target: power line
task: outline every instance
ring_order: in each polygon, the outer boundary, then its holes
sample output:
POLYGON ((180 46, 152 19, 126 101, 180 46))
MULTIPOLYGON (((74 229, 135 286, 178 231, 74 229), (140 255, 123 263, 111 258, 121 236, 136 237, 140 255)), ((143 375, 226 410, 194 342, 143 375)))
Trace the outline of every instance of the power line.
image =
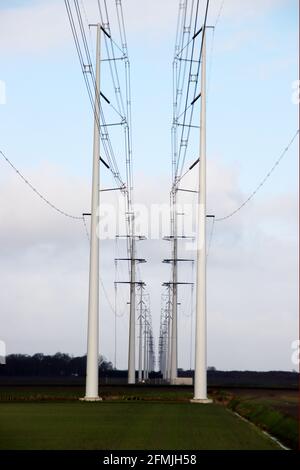
POLYGON ((230 218, 242 209, 256 194, 266 182, 279 164, 283 158, 287 153, 294 141, 299 133, 299 129, 298 129, 292 138, 288 145, 283 151, 270 170, 256 188, 250 195, 237 209, 225 216, 220 218, 216 218, 215 221, 218 222, 225 220, 230 218))
POLYGON ((219 11, 217 15, 216 22, 215 20, 214 28, 216 28, 216 27, 219 22, 223 9, 225 2, 225 0, 222 0, 219 11))
POLYGON ((85 217, 83 214, 82 219, 85 231, 87 238, 88 241, 90 242, 89 232, 88 231, 86 222, 85 217))
MULTIPOLYGON (((175 67, 176 77, 176 97, 175 102, 176 108, 178 112, 181 110, 181 106, 183 97, 184 81, 185 83, 186 72, 189 61, 191 66, 193 62, 188 59, 189 48, 188 47, 193 39, 194 38, 190 39, 192 25, 194 4, 194 0, 193 0, 190 13, 190 18, 188 23, 186 26, 187 10, 187 1, 184 6, 183 4, 184 12, 182 20, 182 24, 181 41, 176 43, 175 48, 175 55, 173 65, 175 67), (183 46, 185 38, 185 35, 187 35, 187 43, 183 46), (182 58, 181 56, 183 51, 185 51, 185 56, 182 58), (183 73, 181 73, 182 65, 183 61, 183 73), (179 70, 178 67, 178 60, 179 62, 179 70), (180 47, 180 53, 178 50, 180 47)), ((179 17, 180 15, 180 8, 179 6, 179 17)))
MULTIPOLYGON (((114 49, 114 44, 111 32, 107 6, 105 1, 105 6, 106 22, 104 22, 100 2, 98 2, 98 7, 101 21, 105 26, 109 33, 109 36, 105 35, 104 38, 107 53, 108 61, 112 79, 112 82, 117 102, 118 112, 122 118, 124 122, 129 118, 126 115, 120 82, 116 60, 115 61, 116 57, 114 49), (112 57, 111 57, 109 48, 111 49, 112 57)), ((123 51, 123 60, 127 59, 127 48, 125 53, 123 51)), ((118 16, 118 6, 116 3, 117 14, 118 16)), ((121 4, 119 8, 122 8, 121 4)), ((120 29, 120 23, 119 26, 120 29)))
MULTIPOLYGON (((104 38, 111 76, 118 107, 121 114, 123 111, 122 122, 124 130, 125 144, 126 168, 126 180, 127 184, 126 189, 126 213, 132 213, 133 196, 132 195, 133 187, 132 154, 132 131, 131 108, 131 95, 130 72, 130 64, 128 55, 124 17, 121 0, 116 0, 115 5, 116 8, 117 22, 122 45, 122 50, 112 39, 109 15, 106 0, 103 1, 105 8, 101 8, 100 0, 97 1, 101 24, 107 29, 110 34, 104 38), (123 98, 119 75, 114 48, 115 46, 121 51, 125 66, 125 99, 123 98)), ((126 229, 128 234, 133 233, 133 220, 130 216, 126 218, 126 229)), ((128 243, 127 250, 129 256, 131 242, 128 237, 128 243)))
MULTIPOLYGON (((108 294, 101 276, 100 277, 100 283, 106 299, 109 307, 111 311, 112 311, 115 316, 116 314, 117 316, 115 307, 113 306, 108 294)), ((88 242, 90 241, 90 238, 86 223, 85 218, 83 215, 82 218, 88 242)))
POLYGON ((46 204, 57 212, 66 217, 76 220, 81 220, 84 218, 81 216, 76 216, 68 213, 58 207, 51 202, 36 189, 23 175, 13 164, 6 156, 1 150, 0 153, 2 156, 11 167, 32 191, 40 197, 46 204))
POLYGON ((207 258, 208 258, 210 251, 211 246, 214 232, 215 224, 215 219, 213 216, 212 222, 210 234, 209 239, 207 253, 207 258))
MULTIPOLYGON (((192 69, 195 45, 195 40, 193 40, 192 43, 191 55, 188 79, 187 89, 183 115, 183 124, 181 134, 179 150, 177 157, 177 161, 175 167, 175 178, 177 177, 182 147, 183 146, 185 126, 186 116, 188 105, 189 93, 190 89, 192 69)), ((197 27, 198 16, 199 6, 199 0, 197 0, 196 12, 195 13, 194 31, 194 35, 195 35, 197 27)), ((198 74, 196 75, 195 90, 198 82, 198 74)), ((178 118, 176 115, 176 119, 178 122, 178 118)), ((186 148, 187 146, 187 141, 186 143, 186 148)), ((201 53, 200 56, 201 58, 201 53)))
MULTIPOLYGON (((114 153, 101 104, 99 102, 100 114, 96 112, 96 102, 100 100, 100 90, 96 89, 95 75, 87 42, 85 31, 83 25, 82 17, 78 3, 78 0, 74 0, 77 18, 81 35, 81 40, 80 42, 78 34, 69 0, 65 0, 65 4, 73 37, 77 52, 89 99, 98 128, 101 135, 101 139, 104 151, 110 167, 110 170, 118 184, 125 186, 121 178, 116 159, 114 153), (101 114, 101 120, 103 125, 100 124, 100 116, 101 114), (82 51, 81 41, 83 44, 83 49, 82 51), (95 96, 95 101, 94 99, 93 92, 95 96), (101 126, 103 130, 101 132, 101 126)), ((112 104, 109 105, 116 110, 119 116, 119 114, 112 104)))
MULTIPOLYGON (((178 116, 178 113, 175 117, 174 121, 178 126, 180 117, 183 116, 183 119, 181 135, 179 147, 179 151, 177 151, 177 143, 174 144, 174 148, 176 153, 175 172, 175 179, 181 178, 186 157, 192 124, 194 109, 194 105, 200 95, 196 98, 197 88, 199 77, 204 37, 206 32, 206 28, 209 6, 209 0, 207 0, 203 25, 198 32, 197 30, 198 8, 198 1, 197 4, 195 21, 194 30, 194 34, 192 44, 191 56, 189 60, 190 64, 189 77, 187 88, 184 111, 178 116), (202 32, 199 60, 193 60, 195 47, 195 39, 202 32), (195 82, 194 88, 194 92, 192 95, 192 102, 188 105, 190 86, 191 81, 195 82), (195 61, 198 64, 197 69, 195 74, 192 74, 192 65, 195 61), (186 124, 187 112, 191 108, 188 124, 186 124), (184 147, 180 172, 179 169, 182 151, 184 147), (185 129, 188 128, 186 135, 185 134, 185 129), (192 81, 192 75, 195 77, 192 81)), ((174 180, 173 185, 177 182, 174 180)))
POLYGON ((102 288, 103 291, 105 296, 110 309, 114 315, 116 315, 116 311, 110 300, 109 296, 107 292, 102 279, 100 275, 100 281, 102 288))
POLYGON ((124 18, 121 0, 116 0, 115 4, 117 19, 117 23, 121 40, 121 52, 124 60, 125 70, 125 80, 120 81, 115 52, 115 46, 119 48, 112 39, 110 27, 109 11, 106 0, 103 0, 104 8, 101 8, 101 1, 97 1, 102 29, 105 33, 104 38, 111 77, 111 82, 113 87, 118 109, 122 118, 122 122, 124 131, 125 155, 126 183, 126 191, 124 191, 126 210, 125 216, 126 218, 128 265, 130 277, 130 298, 129 341, 129 358, 128 377, 129 383, 134 383, 135 369, 134 363, 135 361, 134 350, 135 324, 134 320, 135 312, 134 308, 135 299, 136 255, 135 238, 133 200, 133 183, 132 160, 132 141, 131 118, 131 97, 130 74, 130 65, 128 56, 124 18), (123 100, 121 84, 126 87, 124 91, 125 98, 123 100))
MULTIPOLYGON (((272 174, 281 161, 287 153, 299 133, 299 128, 292 138, 287 146, 282 152, 279 157, 275 162, 270 170, 256 188, 244 202, 235 210, 226 216, 219 218, 213 218, 209 239, 207 253, 207 258, 209 255, 215 229, 215 222, 218 222, 226 220, 230 218, 238 212, 249 202, 250 202, 257 193, 266 182, 272 174)), ((186 171, 178 181, 178 184, 181 180, 195 165, 192 165, 189 170, 186 171)))
MULTIPOLYGON (((191 103, 191 110, 189 122, 188 126, 187 139, 187 144, 190 136, 192 120, 193 120, 194 106, 196 99, 197 87, 200 73, 200 69, 204 39, 204 35, 206 34, 206 27, 208 15, 209 5, 209 0, 207 0, 206 5, 204 20, 202 31, 201 45, 200 50, 200 55, 196 75, 196 79, 195 83, 193 99, 191 103)), ((188 145, 185 145, 184 148, 185 148, 182 160, 181 166, 180 175, 182 174, 185 161, 187 152, 188 145)), ((179 151, 177 170, 179 167, 180 151, 182 147, 182 138, 181 143, 179 151)), ((187 108, 184 114, 183 126, 185 124, 186 114, 187 108)), ((191 57, 193 59, 193 52, 191 57)), ((184 126, 183 129, 184 131, 184 126)))
MULTIPOLYGON (((176 179, 176 169, 178 154, 178 122, 183 112, 178 116, 181 109, 183 95, 183 91, 185 87, 186 73, 189 61, 188 59, 189 47, 188 47, 192 40, 190 38, 192 25, 194 6, 194 0, 193 0, 191 5, 189 22, 187 24, 187 12, 188 2, 185 0, 183 3, 179 0, 179 8, 178 12, 176 37, 174 55, 173 66, 173 114, 172 137, 172 180, 176 179), (184 51, 184 58, 180 57, 184 51)), ((192 59, 189 64, 192 65, 192 59)), ((184 126, 182 128, 184 131, 184 126)))
POLYGON ((214 48, 215 38, 215 28, 214 26, 213 30, 211 42, 210 57, 209 67, 208 76, 207 95, 209 94, 210 88, 212 71, 213 61, 214 48))
POLYGON ((213 61, 214 46, 215 40, 215 30, 219 22, 223 9, 225 2, 225 0, 222 0, 216 19, 214 24, 213 31, 212 39, 211 43, 210 58, 209 70, 208 77, 208 81, 207 94, 209 94, 209 92, 211 80, 212 69, 213 61))
MULTIPOLYGON (((87 238, 89 242, 89 235, 86 223, 85 216, 75 216, 70 214, 59 208, 52 203, 39 192, 23 175, 13 164, 0 149, 0 153, 5 160, 11 167, 16 173, 34 193, 38 195, 46 204, 57 212, 66 217, 70 218, 74 220, 82 220, 87 238)), ((102 279, 100 276, 100 282, 105 296, 108 304, 112 312, 115 314, 115 310, 110 300, 102 279)))
MULTIPOLYGON (((86 10, 84 3, 84 0, 80 0, 81 6, 85 19, 85 20, 88 26, 90 24, 86 10)), ((89 36, 89 41, 93 56, 94 58, 94 50, 92 38, 91 30, 92 29, 88 28, 89 36)))

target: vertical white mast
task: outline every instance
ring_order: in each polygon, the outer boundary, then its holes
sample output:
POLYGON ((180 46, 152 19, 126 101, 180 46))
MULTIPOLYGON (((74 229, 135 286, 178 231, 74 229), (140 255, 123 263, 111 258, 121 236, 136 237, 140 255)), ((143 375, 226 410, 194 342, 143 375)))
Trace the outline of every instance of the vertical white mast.
POLYGON ((130 281, 130 308, 129 331, 129 341, 128 364, 128 384, 135 384, 135 284, 135 245, 134 222, 134 215, 132 213, 132 228, 131 251, 131 258, 130 281))
POLYGON ((198 205, 198 225, 197 248, 197 267, 196 290, 196 326, 195 349, 195 366, 194 389, 194 398, 192 401, 196 403, 208 403, 212 401, 207 399, 207 351, 206 299, 206 32, 204 27, 203 34, 202 59, 201 78, 201 105, 200 128, 200 153, 199 172, 198 205))
POLYGON ((140 295, 140 308, 139 327, 139 363, 138 380, 141 384, 142 380, 142 368, 143 342, 143 293, 143 287, 144 286, 140 285, 140 290, 141 288, 140 295))
POLYGON ((168 343, 167 352, 167 380, 170 381, 171 379, 171 340, 172 338, 171 333, 172 327, 171 308, 171 287, 169 284, 168 289, 168 338, 167 345, 168 343))
POLYGON ((148 339, 147 322, 147 307, 145 307, 144 314, 144 377, 143 375, 144 381, 146 381, 148 377, 147 362, 147 343, 148 339))
POLYGON ((174 186, 173 203, 173 268, 172 291, 172 319, 171 346, 171 373, 170 380, 171 384, 174 384, 177 377, 177 319, 177 256, 177 241, 177 212, 176 201, 177 190, 174 186))
POLYGON ((101 25, 97 24, 96 64, 95 103, 93 157, 92 186, 90 244, 90 259, 89 282, 88 324, 87 351, 86 391, 84 400, 91 401, 102 400, 98 395, 98 372, 99 350, 99 239, 97 233, 99 218, 99 204, 100 158, 100 130, 99 126, 100 112, 100 76, 101 32, 101 25))

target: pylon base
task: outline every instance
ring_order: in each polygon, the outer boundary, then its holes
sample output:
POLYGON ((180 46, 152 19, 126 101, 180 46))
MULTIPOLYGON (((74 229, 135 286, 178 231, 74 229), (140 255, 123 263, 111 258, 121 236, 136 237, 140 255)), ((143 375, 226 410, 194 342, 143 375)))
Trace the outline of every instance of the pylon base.
POLYGON ((205 398, 207 399, 196 399, 194 398, 190 400, 191 403, 200 404, 209 404, 213 403, 213 400, 211 399, 205 398))
POLYGON ((84 398, 79 398, 80 401, 91 402, 95 402, 102 401, 102 398, 100 397, 82 397, 84 398))

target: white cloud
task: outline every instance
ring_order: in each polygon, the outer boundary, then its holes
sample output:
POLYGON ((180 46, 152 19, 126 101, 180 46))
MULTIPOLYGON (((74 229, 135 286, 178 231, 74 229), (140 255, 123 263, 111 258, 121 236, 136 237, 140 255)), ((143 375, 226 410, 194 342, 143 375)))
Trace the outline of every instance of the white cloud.
MULTIPOLYGON (((265 196, 261 193, 247 208, 229 221, 217 225, 209 258, 209 304, 209 363, 219 368, 264 369, 292 369, 290 362, 290 344, 297 332, 297 261, 295 195, 291 194, 275 197, 265 196), (275 223, 285 230, 268 230, 275 223)), ((58 350, 82 355, 85 350, 86 334, 88 271, 88 246, 83 227, 52 212, 7 169, 1 181, 1 201, 6 202, 1 206, 0 221, 1 245, 0 281, 1 285, 0 303, 1 335, 7 344, 8 352, 54 352, 58 350)), ((23 170, 36 183, 40 182, 49 199, 76 214, 89 199, 88 183, 79 179, 68 179, 59 169, 46 165, 34 171, 23 170)), ((138 254, 149 261, 142 268, 143 278, 151 295, 152 312, 156 339, 158 334, 160 305, 161 283, 169 279, 169 267, 162 264, 161 260, 169 256, 169 242, 147 240, 138 244, 138 254)), ((225 214, 247 195, 240 192, 238 174, 216 160, 209 166, 209 204, 216 213, 225 214)), ((180 291, 179 348, 179 366, 189 367, 190 333, 189 306, 189 289, 181 287, 180 291)), ((121 317, 118 321, 118 367, 127 367, 128 302, 128 286, 119 286, 118 304, 121 317)), ((101 352, 112 360, 114 355, 114 317, 101 288, 101 352)), ((101 243, 101 274, 112 303, 114 296, 114 241, 101 243)), ((156 179, 143 187, 138 183, 136 201, 150 203, 155 192, 157 202, 167 202, 168 181, 156 179)), ((181 266, 179 276, 182 280, 190 279, 190 268, 181 266)), ((127 280, 126 265, 119 267, 119 280, 127 280)), ((118 256, 125 256, 124 242, 119 242, 118 256)), ((144 175, 140 175, 139 182, 147 180, 144 175)))

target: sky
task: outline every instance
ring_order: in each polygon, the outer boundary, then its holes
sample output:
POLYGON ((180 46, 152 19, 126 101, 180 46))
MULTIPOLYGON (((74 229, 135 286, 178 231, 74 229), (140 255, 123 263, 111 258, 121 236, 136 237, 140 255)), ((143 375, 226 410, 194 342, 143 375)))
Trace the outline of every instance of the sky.
MULTIPOLYGON (((293 84, 298 78, 298 0, 225 0, 215 31, 213 46, 211 29, 207 37, 208 82, 207 125, 207 211, 221 218, 231 212, 247 198, 268 172, 298 129, 298 107, 292 100, 293 84)), ((42 194, 63 210, 76 215, 89 211, 91 179, 93 119, 63 0, 1 0, 0 5, 0 80, 5 83, 6 102, 0 105, 0 149, 42 194)), ((236 215, 225 221, 216 223, 208 259, 208 364, 223 370, 291 370, 297 367, 291 361, 293 342, 298 336, 298 145, 296 140, 279 166, 253 199, 236 215)), ((54 353, 58 351, 81 355, 86 352, 86 338, 89 246, 82 222, 65 218, 48 207, 23 183, 5 161, 0 160, 0 283, 0 339, 6 343, 7 353, 54 353)), ((133 151, 135 190, 134 201, 149 208, 152 203, 168 204, 171 180, 172 65, 178 7, 178 0, 123 0, 132 82, 133 151)), ((139 275, 146 283, 150 298, 156 345, 158 341, 162 283, 169 279, 169 268, 161 262, 170 255, 168 241, 149 239, 138 244, 138 254, 147 260, 139 275)), ((191 297, 189 288, 179 287, 179 367, 191 367, 190 352, 194 346, 191 334, 191 297)), ((127 368, 129 287, 123 286, 118 289, 117 308, 117 368, 127 368)), ((125 256, 124 241, 103 240, 100 249, 101 277, 110 301, 114 305, 114 258, 125 256)), ((115 314, 100 286, 100 352, 114 362, 115 348, 114 330, 115 314)), ((96 0, 82 0, 87 22, 97 22, 96 0)), ((220 11, 222 0, 211 0, 208 23, 214 25, 220 11)), ((101 88, 110 97, 109 69, 104 62, 101 69, 101 88)), ((194 161, 199 150, 196 133, 192 138, 186 165, 194 161)), ((116 135, 115 142, 121 174, 124 175, 124 157, 120 139, 116 135)), ((197 167, 185 179, 185 186, 194 190, 197 183, 197 167)), ((182 266, 178 278, 188 282, 193 279, 191 266, 182 266)), ((104 188, 113 183, 110 174, 101 166, 101 183, 104 188)), ((117 206, 116 192, 103 195, 103 201, 117 206)), ((182 195, 180 201, 186 203, 195 202, 194 196, 182 195)), ((119 266, 118 280, 126 278, 126 267, 119 266)), ((186 246, 181 244, 180 255, 189 254, 186 246)), ((88 39, 94 52, 94 31, 88 39)), ((114 1, 107 2, 113 13, 114 1)))

